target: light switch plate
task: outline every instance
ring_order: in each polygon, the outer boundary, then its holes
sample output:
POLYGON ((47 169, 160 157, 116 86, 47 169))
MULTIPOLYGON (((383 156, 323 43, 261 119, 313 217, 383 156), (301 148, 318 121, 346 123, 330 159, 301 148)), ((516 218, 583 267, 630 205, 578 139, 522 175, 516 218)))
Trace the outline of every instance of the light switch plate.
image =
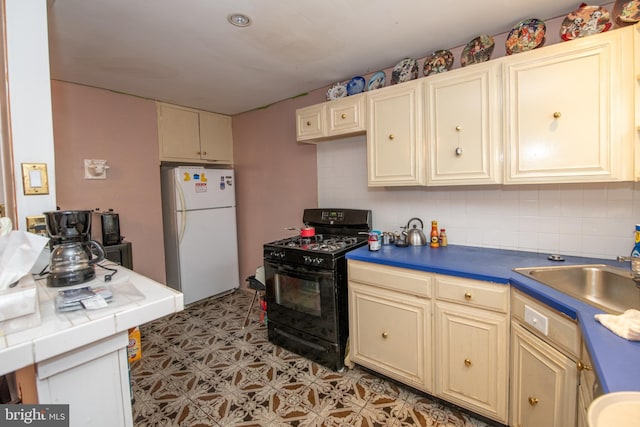
POLYGON ((525 304, 524 316, 525 322, 532 326, 546 336, 548 335, 548 318, 529 306, 525 304))

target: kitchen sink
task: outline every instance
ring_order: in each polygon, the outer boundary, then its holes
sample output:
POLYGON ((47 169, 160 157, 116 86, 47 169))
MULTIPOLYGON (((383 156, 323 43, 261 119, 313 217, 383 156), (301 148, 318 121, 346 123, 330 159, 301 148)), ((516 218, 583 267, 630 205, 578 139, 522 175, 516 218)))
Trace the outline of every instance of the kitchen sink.
POLYGON ((609 313, 618 314, 628 309, 640 309, 640 287, 634 281, 630 271, 602 264, 590 264, 588 265, 578 265, 543 267, 515 268, 515 271, 593 306, 597 307, 609 313))

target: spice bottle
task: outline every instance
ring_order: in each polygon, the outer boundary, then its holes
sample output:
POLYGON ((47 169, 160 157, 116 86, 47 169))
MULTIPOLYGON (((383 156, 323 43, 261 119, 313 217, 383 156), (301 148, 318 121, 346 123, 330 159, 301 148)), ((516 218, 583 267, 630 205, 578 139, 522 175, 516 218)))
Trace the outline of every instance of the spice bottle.
POLYGON ((369 250, 372 251, 376 251, 380 250, 381 246, 380 233, 379 231, 372 231, 369 233, 368 240, 369 250))
POLYGON ((439 241, 439 239, 437 221, 433 220, 432 223, 432 227, 430 235, 430 247, 434 248, 438 248, 440 246, 439 241))
POLYGON ((439 240, 440 246, 444 247, 448 245, 447 237, 446 235, 446 231, 443 227, 441 230, 440 228, 439 240))

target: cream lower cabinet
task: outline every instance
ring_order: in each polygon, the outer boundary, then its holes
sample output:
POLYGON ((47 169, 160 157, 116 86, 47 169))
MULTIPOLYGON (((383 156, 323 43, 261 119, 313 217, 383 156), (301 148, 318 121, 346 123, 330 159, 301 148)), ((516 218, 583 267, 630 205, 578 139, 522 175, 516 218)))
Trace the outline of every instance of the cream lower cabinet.
POLYGON ((557 427, 575 427, 578 377, 577 360, 580 353, 581 339, 577 323, 573 320, 524 294, 512 289, 511 296, 511 393, 510 426, 515 427, 536 427, 540 426, 557 427))
POLYGON ((350 359, 354 362, 423 391, 431 392, 432 388, 431 343, 431 279, 429 274, 420 272, 354 261, 349 261, 349 308, 350 330, 350 359))
POLYGON ((577 427, 589 427, 587 415, 589 406, 595 398, 602 394, 600 385, 593 370, 593 365, 585 345, 583 342, 582 346, 580 359, 577 365, 580 372, 579 379, 577 410, 577 427))
POLYGON ((467 279, 437 275, 435 283, 436 295, 434 318, 435 318, 435 395, 443 399, 505 424, 508 417, 507 393, 508 387, 508 314, 509 286, 467 279))
POLYGON ((635 136, 633 63, 638 47, 634 47, 634 26, 550 46, 503 59, 505 146, 505 184, 624 181, 633 179, 633 145, 635 136))
POLYGON ((426 160, 426 148, 422 134, 422 96, 420 79, 410 82, 379 89, 368 94, 367 110, 368 114, 367 147, 368 186, 401 186, 422 185, 426 184, 425 164, 426 160))
POLYGON ((493 184, 502 182, 502 166, 500 82, 499 78, 500 68, 495 62, 489 62, 459 69, 424 80, 425 118, 425 134, 429 155, 427 182, 428 186, 445 185, 493 184))
POLYGON ((159 148, 161 161, 222 164, 233 164, 232 122, 230 116, 207 112, 169 104, 159 103, 157 107, 158 117, 159 148))
POLYGON ((511 409, 511 427, 559 427, 576 426, 576 397, 577 379, 575 362, 565 355, 537 337, 522 326, 515 320, 512 324, 511 409))

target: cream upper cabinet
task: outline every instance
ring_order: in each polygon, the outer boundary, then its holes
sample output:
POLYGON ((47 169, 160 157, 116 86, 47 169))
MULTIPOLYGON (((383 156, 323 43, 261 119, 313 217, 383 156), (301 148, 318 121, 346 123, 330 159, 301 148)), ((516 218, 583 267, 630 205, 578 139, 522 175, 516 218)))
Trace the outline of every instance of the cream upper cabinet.
POLYGON ((436 297, 434 313, 435 329, 435 395, 453 403, 506 424, 508 417, 507 393, 508 387, 508 362, 509 358, 508 345, 508 315, 509 287, 480 281, 437 275, 435 283, 436 297))
POLYGON ((199 121, 201 154, 201 158, 208 162, 233 164, 233 158, 232 120, 230 116, 206 112, 199 112, 199 121))
POLYGON ((542 426, 557 427, 576 426, 576 397, 577 383, 576 364, 567 356, 538 338, 514 320, 512 326, 511 399, 511 420, 510 425, 514 427, 537 427, 542 426))
POLYGON ((559 182, 587 182, 633 180, 634 107, 633 68, 634 54, 634 26, 621 29, 554 45, 503 59, 504 102, 505 184, 559 182))
POLYGON ((158 124, 160 159, 162 161, 202 163, 229 164, 233 163, 233 149, 231 117, 213 113, 158 102, 158 124))
POLYGON ((349 285, 350 357, 352 361, 367 367, 416 388, 428 392, 432 391, 431 342, 431 276, 427 273, 354 261, 349 261, 349 285))
POLYGON ((316 104, 296 110, 296 131, 297 141, 306 142, 326 137, 326 122, 325 115, 326 113, 324 104, 316 104))
POLYGON ((502 182, 502 164, 500 92, 501 84, 499 79, 500 67, 493 61, 455 70, 425 79, 424 86, 425 114, 425 133, 429 156, 427 186, 441 185, 493 184, 502 182))
POLYGON ((366 93, 354 95, 314 105, 296 110, 296 131, 297 141, 302 142, 320 142, 334 137, 360 134, 366 132, 366 117, 365 113, 366 105, 366 93))
POLYGON ((368 93, 368 122, 367 145, 368 186, 399 186, 422 185, 426 184, 425 163, 426 150, 423 139, 421 122, 422 118, 421 81, 417 80, 384 88, 368 93))

